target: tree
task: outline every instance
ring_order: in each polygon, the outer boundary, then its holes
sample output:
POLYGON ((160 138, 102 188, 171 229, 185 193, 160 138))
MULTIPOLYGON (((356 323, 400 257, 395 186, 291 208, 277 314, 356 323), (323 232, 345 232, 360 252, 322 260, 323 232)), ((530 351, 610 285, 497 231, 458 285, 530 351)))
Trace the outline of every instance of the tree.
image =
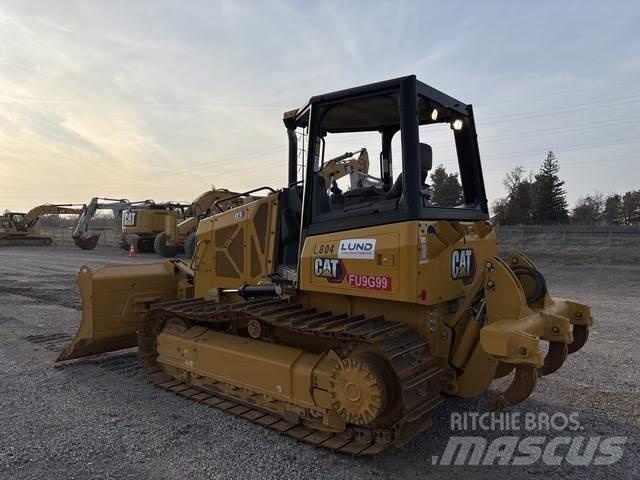
POLYGON ((431 175, 432 187, 433 188, 432 199, 433 203, 442 206, 456 206, 463 203, 463 192, 462 187, 458 179, 458 174, 454 173, 448 174, 444 166, 440 164, 431 175))
POLYGON ((508 221, 509 203, 508 199, 504 198, 500 198, 493 203, 492 210, 494 214, 492 221, 499 225, 505 225, 510 223, 508 221))
POLYGON ((609 225, 621 223, 622 209, 622 197, 618 194, 611 194, 605 199, 605 203, 604 208, 603 217, 609 225))
POLYGON ((532 174, 525 178, 525 171, 523 167, 517 166, 505 176, 503 183, 507 191, 507 198, 498 200, 494 204, 493 209, 495 213, 498 224, 529 224, 531 220, 535 194, 535 186, 532 174))
POLYGON ((535 198, 533 212, 533 222, 541 224, 550 224, 563 223, 567 222, 569 217, 568 206, 566 198, 566 192, 563 187, 565 182, 560 180, 558 173, 559 171, 559 165, 555 155, 552 151, 549 151, 541 166, 539 173, 535 175, 535 198))
POLYGON ((599 193, 596 193, 592 195, 588 195, 577 202, 572 212, 571 219, 572 223, 587 225, 594 225, 598 223, 602 217, 604 212, 604 202, 603 195, 599 193))
POLYGON ((626 192, 622 198, 622 212, 624 219, 624 223, 628 225, 632 224, 640 220, 640 189, 639 190, 626 192))

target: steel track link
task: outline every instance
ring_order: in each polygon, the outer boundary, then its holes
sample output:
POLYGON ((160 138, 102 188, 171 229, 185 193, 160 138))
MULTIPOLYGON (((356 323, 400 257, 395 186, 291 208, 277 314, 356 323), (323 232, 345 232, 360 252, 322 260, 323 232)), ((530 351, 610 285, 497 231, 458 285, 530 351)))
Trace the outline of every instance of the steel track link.
POLYGON ((200 299, 164 302, 153 305, 139 331, 139 352, 145 373, 154 385, 207 405, 221 409, 291 437, 317 446, 355 455, 379 455, 394 446, 401 446, 419 433, 430 427, 432 411, 442 402, 440 381, 441 371, 435 358, 430 355, 428 343, 404 324, 387 321, 381 316, 368 318, 362 315, 333 314, 327 311, 322 312, 277 298, 269 298, 236 303, 204 301, 200 299), (192 322, 225 323, 240 319, 258 319, 268 325, 302 334, 333 338, 345 343, 347 356, 349 346, 365 345, 386 359, 398 379, 403 405, 401 418, 387 431, 357 427, 339 433, 325 432, 289 422, 272 412, 265 411, 228 396, 208 392, 181 382, 168 375, 156 361, 157 322, 170 316, 176 316, 192 322))

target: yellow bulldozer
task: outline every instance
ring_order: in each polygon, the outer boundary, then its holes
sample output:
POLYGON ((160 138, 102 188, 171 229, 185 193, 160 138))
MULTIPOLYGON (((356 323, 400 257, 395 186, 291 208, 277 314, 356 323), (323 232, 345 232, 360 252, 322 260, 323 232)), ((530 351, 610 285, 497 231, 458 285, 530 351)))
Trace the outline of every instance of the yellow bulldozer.
POLYGON ((145 373, 154 385, 209 406, 215 407, 310 444, 356 455, 376 455, 402 445, 431 426, 434 411, 449 396, 476 397, 488 389, 496 378, 512 375, 510 386, 492 396, 486 407, 496 411, 524 401, 531 394, 539 378, 555 371, 586 342, 592 319, 589 306, 550 296, 540 270, 522 253, 504 259, 497 257, 496 232, 490 223, 472 107, 409 76, 313 97, 302 107, 283 114, 289 140, 288 186, 277 190, 267 186, 237 195, 252 196, 254 201, 206 217, 198 225, 195 251, 190 264, 176 259, 154 264, 109 266, 92 271, 84 265, 77 276, 83 304, 81 325, 73 341, 59 357, 60 361, 137 346, 145 373), (434 154, 420 128, 442 123, 455 146, 464 199, 457 207, 437 205, 426 182, 434 154), (380 176, 354 172, 339 187, 326 168, 325 153, 336 139, 373 133, 380 142, 380 176), (297 130, 304 129, 310 141, 299 176, 297 130))
POLYGON ((53 238, 42 234, 39 227, 39 222, 42 216, 47 215, 80 215, 82 212, 82 208, 74 208, 77 204, 43 204, 33 208, 26 213, 10 212, 5 212, 0 219, 0 245, 42 245, 47 246, 53 244, 53 238))

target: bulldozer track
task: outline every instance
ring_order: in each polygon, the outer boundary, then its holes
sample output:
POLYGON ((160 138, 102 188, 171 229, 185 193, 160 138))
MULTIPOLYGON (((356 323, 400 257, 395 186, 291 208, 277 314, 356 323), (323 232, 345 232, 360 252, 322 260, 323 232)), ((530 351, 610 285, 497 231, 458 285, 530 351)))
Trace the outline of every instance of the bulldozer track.
POLYGON ((154 385, 182 396, 231 413, 295 439, 320 447, 355 455, 379 455, 394 446, 400 446, 431 426, 432 411, 442 402, 440 381, 442 373, 435 358, 429 354, 429 345, 423 338, 404 324, 385 320, 382 316, 368 317, 361 315, 336 314, 302 306, 279 298, 271 298, 232 303, 207 301, 200 299, 163 302, 153 305, 139 329, 139 353, 145 374, 154 385), (399 382, 403 413, 393 424, 378 428, 355 427, 351 425, 343 432, 336 433, 318 430, 286 420, 275 413, 226 395, 203 390, 177 380, 165 372, 156 360, 157 354, 155 347, 158 323, 169 317, 177 317, 195 323, 221 324, 239 320, 256 319, 270 326, 298 333, 336 339, 344 346, 338 353, 345 358, 350 351, 363 345, 385 358, 399 382))

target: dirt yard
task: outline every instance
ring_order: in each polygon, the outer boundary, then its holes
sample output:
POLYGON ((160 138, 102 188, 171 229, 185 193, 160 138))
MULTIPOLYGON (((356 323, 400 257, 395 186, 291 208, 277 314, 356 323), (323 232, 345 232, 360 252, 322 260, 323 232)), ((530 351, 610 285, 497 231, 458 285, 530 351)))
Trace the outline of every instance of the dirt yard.
MULTIPOLYGON (((434 457, 441 457, 451 435, 481 435, 490 440, 506 435, 527 436, 527 432, 451 432, 451 413, 479 412, 490 394, 474 399, 449 399, 434 417, 434 427, 391 455, 375 460, 338 455, 301 444, 243 420, 154 388, 145 381, 134 351, 121 352, 54 366, 55 357, 71 338, 80 320, 80 303, 73 277, 82 263, 94 268, 105 264, 160 261, 153 255, 130 258, 120 249, 101 248, 89 253, 69 247, 17 247, 0 249, 0 412, 0 477, 8 479, 121 479, 232 478, 278 479, 307 478, 409 478, 440 479, 587 478, 627 479, 640 478, 640 348, 640 268, 541 265, 552 294, 591 304, 596 322, 586 347, 570 358, 558 373, 542 379, 532 398, 510 411, 516 412, 577 414, 583 437, 627 436, 622 459, 610 466, 545 465, 542 461, 526 466, 466 466, 434 465, 434 457)), ((543 436, 564 435, 557 432, 536 432, 543 436)))

